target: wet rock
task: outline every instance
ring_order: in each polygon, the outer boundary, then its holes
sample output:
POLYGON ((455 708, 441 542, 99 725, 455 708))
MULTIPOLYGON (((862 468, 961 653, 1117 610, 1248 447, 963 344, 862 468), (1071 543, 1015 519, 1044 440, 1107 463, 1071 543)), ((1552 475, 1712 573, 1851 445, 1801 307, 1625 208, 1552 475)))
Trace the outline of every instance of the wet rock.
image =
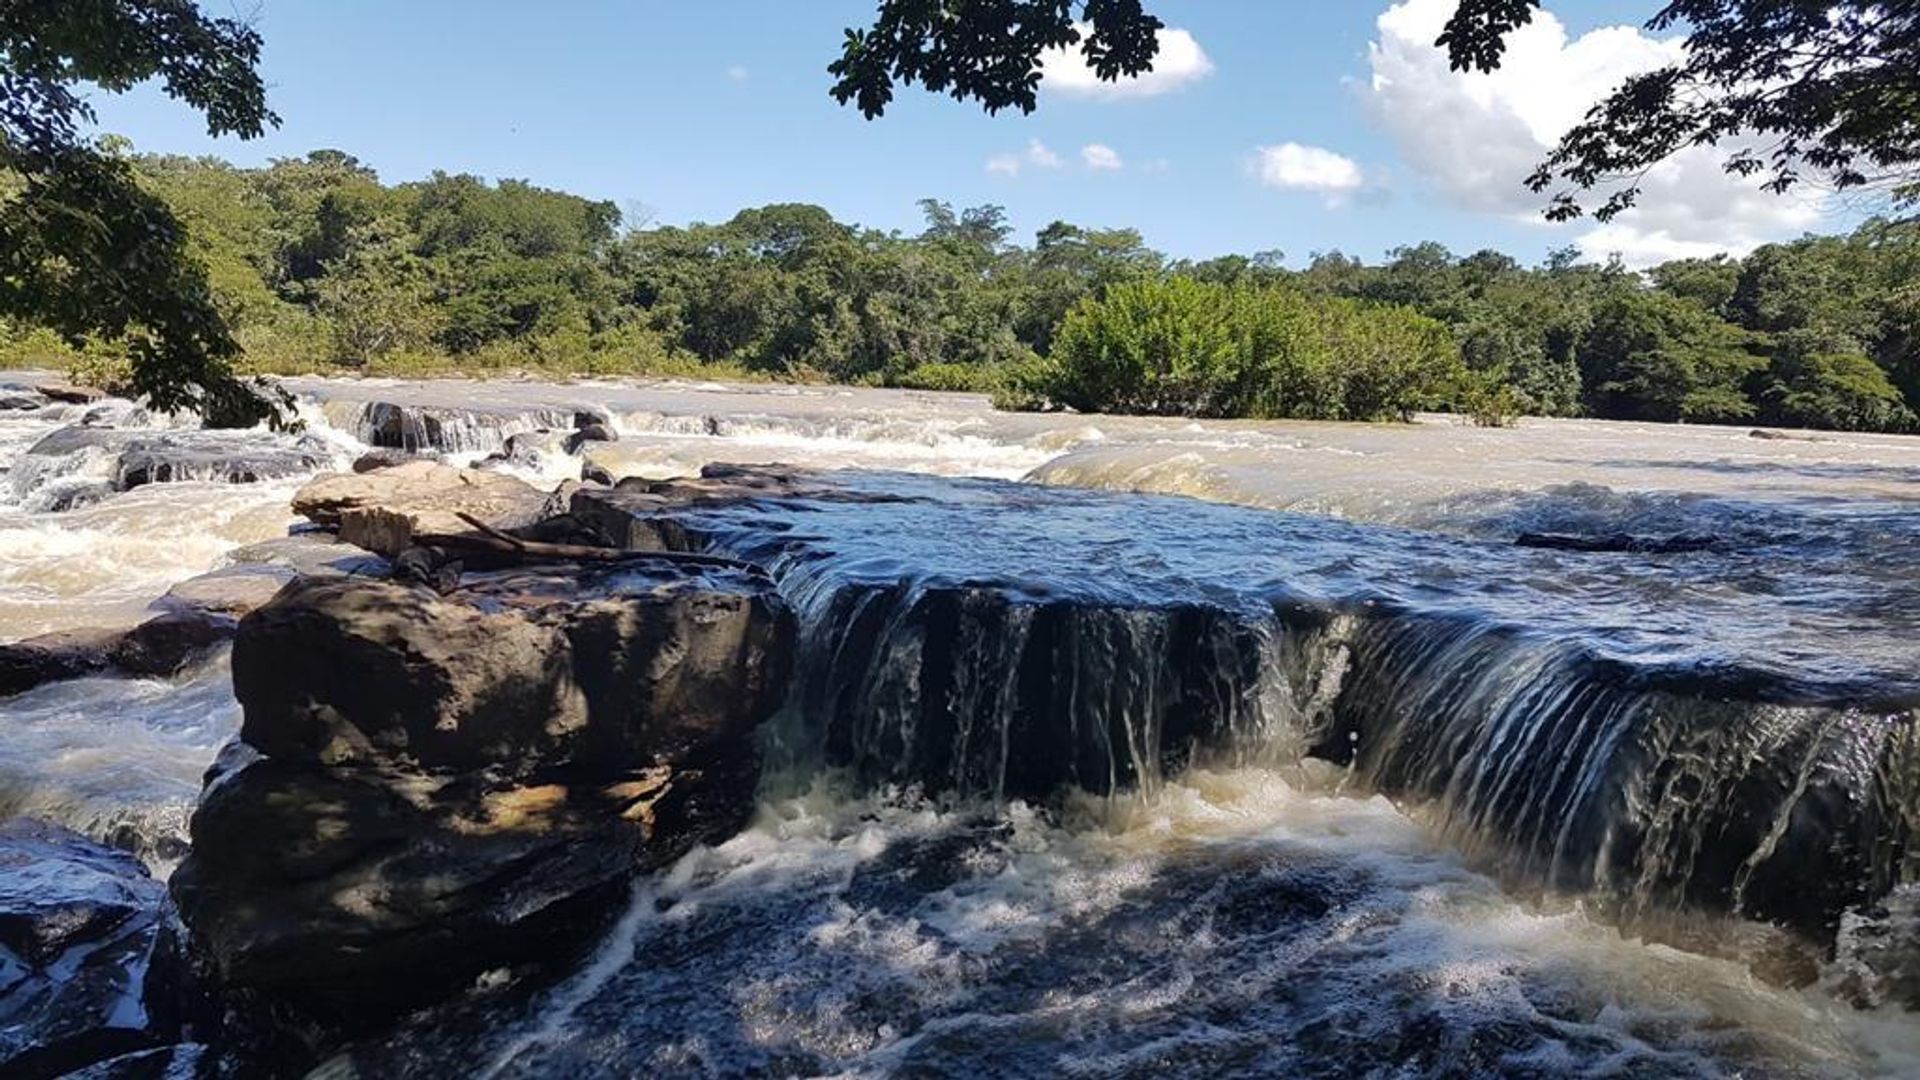
POLYGON ((175 584, 152 605, 166 611, 197 612, 237 619, 269 601, 281 587, 299 575, 290 567, 271 564, 257 564, 248 566, 238 566, 210 572, 175 584))
POLYGON ((569 504, 572 516, 608 544, 637 551, 692 551, 700 546, 685 527, 681 511, 708 506, 746 504, 765 499, 815 499, 827 502, 895 502, 908 500, 879 491, 852 491, 811 470, 774 465, 749 467, 715 464, 704 467, 699 476, 658 480, 636 477, 621 478, 611 489, 582 489, 569 504))
POLYGON ((567 425, 573 416, 571 410, 545 409, 521 410, 458 409, 408 405, 377 401, 366 404, 355 426, 357 435, 371 446, 417 451, 455 452, 498 449, 511 434, 538 428, 557 428, 567 425))
POLYGON ((111 665, 119 671, 134 676, 170 677, 180 673, 218 644, 232 638, 235 620, 224 612, 201 609, 168 611, 144 622, 122 635, 115 643, 109 657, 111 665))
POLYGON ((208 1046, 198 1043, 177 1043, 123 1054, 69 1073, 63 1080, 204 1080, 219 1080, 233 1075, 232 1070, 223 1067, 217 1055, 208 1046))
POLYGON ((508 461, 517 466, 528 468, 538 468, 544 458, 561 450, 565 446, 566 438, 561 432, 549 429, 540 429, 536 431, 518 433, 508 436, 503 449, 508 461))
POLYGON ((270 756, 339 762, 398 754, 432 768, 525 770, 565 765, 579 757, 629 762, 661 749, 739 737, 771 709, 784 685, 786 621, 763 580, 721 571, 696 577, 643 562, 627 569, 529 569, 470 575, 448 596, 394 582, 346 580, 300 582, 248 618, 233 655, 235 691, 246 712, 241 738, 270 756))
POLYGON ((97 845, 71 831, 22 818, 0 824, 0 1073, 10 1077, 57 1076, 93 1063, 160 1044, 170 1036, 150 1016, 141 999, 160 925, 157 914, 165 891, 132 856, 97 845))
POLYGON ((311 473, 332 463, 332 451, 318 440, 252 432, 239 433, 192 431, 166 432, 132 431, 114 427, 73 425, 48 433, 25 452, 28 458, 68 458, 90 453, 109 457, 112 488, 123 491, 154 483, 197 481, 247 483, 311 473))
POLYGON ((464 512, 500 530, 532 525, 544 516, 547 494, 517 478, 483 470, 463 469, 432 462, 414 462, 361 474, 329 474, 314 479, 293 496, 293 510, 317 524, 337 528, 343 541, 392 558, 412 544, 414 536, 425 533, 466 534, 476 531, 458 516, 464 512))
POLYGON ((80 386, 69 383, 56 381, 38 384, 37 389, 42 395, 54 401, 67 404, 89 405, 101 401, 109 396, 105 391, 91 387, 80 386))
POLYGON ((103 483, 95 484, 81 483, 63 486, 48 492, 43 501, 44 508, 47 512, 60 513, 82 508, 99 503, 111 497, 115 492, 110 484, 103 483))
POLYGON ((33 411, 47 406, 52 400, 32 387, 20 384, 0 384, 0 412, 13 411, 33 411))
POLYGON ((580 480, 584 483, 590 483, 605 486, 612 486, 615 482, 614 475, 603 465, 590 459, 582 462, 580 480))
POLYGON ((45 683, 105 673, 164 678, 178 674, 232 635, 235 621, 226 612, 182 606, 126 630, 90 628, 52 632, 0 646, 0 697, 16 694, 45 683))
POLYGON ((590 442, 614 442, 619 440, 618 434, 608 423, 594 422, 580 427, 566 437, 564 447, 567 454, 577 454, 583 446, 590 442))
POLYGON ((529 973, 565 963, 619 905, 631 876, 738 828, 751 807, 759 767, 749 735, 781 700, 792 647, 791 619, 763 577, 641 560, 602 568, 567 565, 466 575, 449 594, 395 581, 298 581, 244 620, 232 659, 236 694, 246 711, 239 741, 212 775, 192 824, 194 850, 171 880, 198 967, 241 1012, 287 1016, 309 1046, 336 1032, 376 1027, 471 987, 485 972, 529 973))
POLYGON ((1640 535, 1625 533, 1590 535, 1550 533, 1521 533, 1515 540, 1516 545, 1522 547, 1590 553, 1670 554, 1727 550, 1730 542, 1722 537, 1707 534, 1681 533, 1666 535, 1640 535))
POLYGON ((438 461, 439 455, 431 450, 406 450, 390 448, 379 448, 368 452, 355 459, 351 466, 351 471, 355 473, 364 473, 419 461, 438 461))
POLYGON ((100 672, 108 667, 110 654, 121 633, 115 630, 81 629, 51 632, 0 646, 0 696, 16 694, 47 682, 66 680, 100 672))
POLYGON ((1749 431, 1749 437, 1758 439, 1780 441, 1826 442, 1831 440, 1822 437, 1808 434, 1799 434, 1756 428, 1749 431))
POLYGON ((264 541, 234 549, 228 553, 227 559, 235 569, 258 568, 270 573, 276 568, 283 568, 303 577, 356 576, 382 576, 388 568, 387 560, 340 541, 330 533, 316 531, 264 541))

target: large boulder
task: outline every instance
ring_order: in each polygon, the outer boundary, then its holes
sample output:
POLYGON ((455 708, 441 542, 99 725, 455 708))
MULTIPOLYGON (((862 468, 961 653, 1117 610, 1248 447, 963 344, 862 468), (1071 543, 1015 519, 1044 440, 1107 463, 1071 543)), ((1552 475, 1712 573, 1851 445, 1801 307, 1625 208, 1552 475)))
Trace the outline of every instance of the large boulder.
POLYGON ((469 534, 475 530, 460 515, 467 514, 499 530, 532 526, 547 515, 547 495, 523 480, 493 471, 459 468, 429 461, 417 461, 361 473, 327 474, 310 481, 293 497, 293 510, 317 524, 339 530, 341 540, 390 557, 408 548, 417 534, 469 534))
POLYGON ((60 1075, 100 1060, 158 1045, 167 1036, 142 999, 158 935, 163 889, 132 856, 100 846, 66 829, 24 819, 0 823, 0 1075, 23 1078, 60 1075))
POLYGON ((428 587, 365 579, 299 580, 243 620, 233 655, 234 689, 246 712, 240 738, 214 770, 192 824, 193 852, 171 879, 196 966, 238 1015, 274 1015, 312 1046, 333 1034, 375 1028, 463 990, 491 971, 512 975, 565 963, 618 908, 632 876, 739 828, 751 808, 759 768, 751 733, 781 702, 793 647, 791 620, 767 579, 746 571, 642 559, 601 566, 558 565, 467 575, 445 596, 428 587))

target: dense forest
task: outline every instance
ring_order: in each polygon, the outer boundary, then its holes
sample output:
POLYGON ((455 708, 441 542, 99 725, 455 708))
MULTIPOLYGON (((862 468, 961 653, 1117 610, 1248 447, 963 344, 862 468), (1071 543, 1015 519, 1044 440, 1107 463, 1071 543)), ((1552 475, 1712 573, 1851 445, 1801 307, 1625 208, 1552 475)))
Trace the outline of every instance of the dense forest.
MULTIPOLYGON (((211 159, 132 157, 140 180, 179 214, 251 371, 410 374, 520 370, 769 377, 992 391, 1004 405, 1200 415, 1380 419, 1428 408, 1467 412, 1489 423, 1522 413, 1905 431, 1920 411, 1920 222, 1871 221, 1852 234, 1764 246, 1744 259, 1677 260, 1643 274, 1558 252, 1534 268, 1492 250, 1459 256, 1432 242, 1393 250, 1377 265, 1330 251, 1294 271, 1274 252, 1174 261, 1147 247, 1136 230, 1053 223, 1019 245, 1000 209, 923 201, 924 228, 912 236, 843 224, 819 207, 787 203, 742 211, 726 224, 630 228, 615 206, 528 184, 443 174, 390 186, 346 153, 323 151, 249 170, 211 159)), ((96 381, 112 381, 119 357, 112 339, 70 345, 33 326, 0 324, 0 364, 67 363, 96 381)))

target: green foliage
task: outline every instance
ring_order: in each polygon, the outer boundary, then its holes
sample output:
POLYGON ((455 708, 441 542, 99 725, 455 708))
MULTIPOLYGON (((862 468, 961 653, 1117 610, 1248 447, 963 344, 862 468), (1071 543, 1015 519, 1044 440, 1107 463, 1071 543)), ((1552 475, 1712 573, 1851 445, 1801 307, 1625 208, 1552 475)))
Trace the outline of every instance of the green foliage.
POLYGON ((1005 376, 1005 369, 991 366, 948 363, 927 363, 909 370, 893 381, 892 385, 904 388, 935 391, 993 393, 998 390, 1005 376))
POLYGON ((108 147, 83 141, 79 131, 95 118, 84 92, 89 85, 115 94, 157 77, 168 94, 204 113, 210 133, 253 137, 274 121, 256 71, 261 39, 234 20, 208 18, 189 0, 67 0, 57 3, 0 2, 0 314, 54 330, 77 348, 90 338, 116 339, 128 360, 131 384, 161 410, 196 409, 212 424, 243 425, 280 416, 273 401, 234 377, 233 360, 238 351, 204 268, 193 256, 186 230, 167 203, 139 186, 132 168, 108 147))
MULTIPOLYGON (((1499 424, 1524 414, 1766 422, 1904 429, 1920 395, 1920 223, 1872 221, 1852 234, 1763 247, 1745 259, 1683 260, 1640 274, 1559 251, 1534 268, 1492 250, 1459 256, 1434 243, 1401 246, 1375 265, 1332 251, 1293 271, 1276 251, 1172 264, 1132 230, 1052 222, 1022 246, 999 209, 923 201, 924 228, 908 234, 861 229, 808 204, 778 204, 744 210, 726 222, 623 232, 612 206, 524 183, 439 174, 417 183, 387 185, 350 155, 326 150, 248 170, 210 159, 139 157, 122 160, 140 197, 168 212, 209 307, 231 335, 231 377, 262 373, 641 375, 816 380, 990 393, 1001 407, 1114 409, 1177 414, 1376 419, 1432 407, 1499 424)), ((66 340, 30 318, 0 334, 0 362, 64 366, 137 388, 148 327, 66 340)), ((72 270, 43 250, 32 272, 52 277, 72 270)))
POLYGON ((1076 46, 1099 77, 1109 80, 1147 70, 1157 50, 1160 20, 1143 12, 1139 0, 979 0, 962 5, 912 0, 883 0, 872 28, 846 30, 842 56, 828 67, 837 80, 831 92, 840 103, 854 102, 868 119, 880 116, 892 99, 894 82, 923 84, 929 91, 950 93, 956 100, 975 99, 991 114, 1011 105, 1029 113, 1035 108, 1042 54, 1050 49, 1076 46))
POLYGON ((1915 417, 1884 370, 1863 354, 1848 350, 1850 343, 1835 335, 1809 330, 1795 330, 1782 335, 1775 345, 1771 363, 1761 377, 1760 401, 1768 423, 1845 430, 1907 430, 1914 425, 1915 417))
MULTIPOLYGON (((1646 27, 1658 34, 1684 30, 1685 46, 1670 65, 1627 78, 1570 130, 1526 182, 1537 192, 1554 188, 1546 215, 1558 221, 1588 212, 1582 200, 1597 193, 1596 216, 1605 221, 1634 205, 1650 168, 1689 146, 1733 145, 1724 168, 1735 176, 1764 176, 1763 188, 1777 193, 1812 179, 1837 189, 1884 190, 1908 206, 1920 199, 1920 124, 1916 124, 1916 71, 1920 71, 1920 5, 1908 0, 1666 0, 1651 11, 1646 27)), ((1036 106, 1044 52, 1076 46, 1099 78, 1111 80, 1152 69, 1161 22, 1136 0, 881 0, 872 26, 847 30, 840 58, 831 64, 834 97, 872 119, 884 113, 896 85, 920 83, 932 91, 979 102, 990 114, 1011 106, 1030 113, 1036 106)), ((1509 36, 1530 23, 1542 0, 1459 0, 1437 41, 1456 70, 1492 71, 1500 66, 1509 36)))
MULTIPOLYGON (((1580 199, 1590 191, 1605 193, 1593 213, 1604 221, 1636 204, 1642 178, 1653 166, 1684 148, 1745 140, 1724 165, 1730 175, 1766 177, 1761 187, 1776 194, 1814 178, 1836 189, 1878 188, 1909 204, 1920 197, 1920 125, 1916 125, 1914 71, 1920 69, 1920 4, 1866 0, 1808 3, 1773 0, 1669 0, 1646 24, 1655 33, 1684 28, 1688 36, 1681 58, 1668 66, 1626 79, 1569 131, 1527 182, 1537 192, 1564 183, 1554 195, 1547 216, 1560 221, 1587 212, 1580 199)), ((1530 21, 1538 0, 1462 0, 1438 43, 1449 48, 1454 68, 1497 68, 1506 36, 1530 21)))
POLYGON ((1766 362, 1752 350, 1755 338, 1688 301, 1657 291, 1626 290, 1616 293, 1598 310, 1579 350, 1589 410, 1606 418, 1672 421, 1729 421, 1753 415, 1756 406, 1743 394, 1742 383, 1766 362))
POLYGON ((1306 295, 1287 288, 1216 284, 1175 277, 1124 283, 1075 306, 1058 333, 1051 357, 1030 387, 1044 398, 1075 409, 1183 416, 1342 419, 1370 420, 1402 416, 1446 400, 1459 377, 1458 354, 1443 325, 1405 308, 1306 295))

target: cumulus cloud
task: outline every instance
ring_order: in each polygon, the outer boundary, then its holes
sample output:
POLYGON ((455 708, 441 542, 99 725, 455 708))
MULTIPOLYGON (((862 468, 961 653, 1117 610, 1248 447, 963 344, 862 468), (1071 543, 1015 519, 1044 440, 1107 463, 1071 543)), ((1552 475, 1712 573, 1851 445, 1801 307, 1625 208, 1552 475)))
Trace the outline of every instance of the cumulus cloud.
POLYGON ((1119 153, 1110 147, 1099 143, 1084 145, 1080 152, 1082 163, 1088 170, 1103 171, 1115 171, 1123 168, 1123 161, 1119 153))
POLYGON ((1325 148, 1288 142, 1277 145, 1258 147, 1252 169, 1261 184, 1278 189, 1318 193, 1331 205, 1341 205, 1366 183, 1364 172, 1353 160, 1325 148))
MULTIPOLYGON (((1150 97, 1173 91, 1205 78, 1213 72, 1215 66, 1190 31, 1176 28, 1164 28, 1158 32, 1158 49, 1151 70, 1140 75, 1111 81, 1101 80, 1087 63, 1078 45, 1047 51, 1042 57, 1043 87, 1070 96, 1098 100, 1116 100, 1150 97)), ((1091 30, 1087 24, 1076 24, 1083 36, 1091 30)))
MULTIPOLYGON (((1452 0, 1403 0, 1380 14, 1370 53, 1371 78, 1361 90, 1378 124, 1392 137, 1404 159, 1456 207, 1537 222, 1546 197, 1528 190, 1522 182, 1564 132, 1579 121, 1590 107, 1629 76, 1669 64, 1685 56, 1681 40, 1652 38, 1633 26, 1602 27, 1574 38, 1551 12, 1538 12, 1531 25, 1513 33, 1500 70, 1486 74, 1451 72, 1445 52, 1433 44, 1456 3, 1452 0)), ((1737 145, 1689 148, 1653 169, 1644 180, 1640 205, 1604 225, 1588 221, 1574 240, 1590 257, 1619 253, 1633 266, 1675 257, 1722 252, 1741 254, 1771 239, 1795 234, 1816 223, 1822 214, 1816 203, 1760 193, 1752 182, 1725 175, 1721 166, 1737 145)))
POLYGON ((1009 176, 1018 176, 1025 167, 1049 169, 1059 169, 1063 163, 1059 155, 1037 138, 1030 140, 1025 150, 1017 153, 1005 153, 993 155, 987 159, 985 167, 988 172, 1009 176))

